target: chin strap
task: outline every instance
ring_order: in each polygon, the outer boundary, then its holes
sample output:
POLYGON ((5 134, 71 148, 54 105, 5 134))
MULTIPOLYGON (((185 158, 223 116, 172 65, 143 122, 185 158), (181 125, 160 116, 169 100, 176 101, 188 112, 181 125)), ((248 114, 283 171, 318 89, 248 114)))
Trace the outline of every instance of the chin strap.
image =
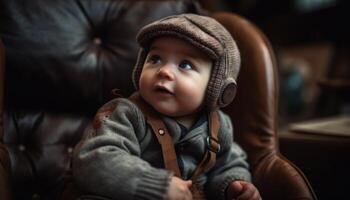
MULTIPOLYGON (((158 141, 161 146, 164 164, 165 168, 173 172, 177 177, 181 177, 181 175, 178 164, 175 150, 173 142, 168 130, 165 125, 158 113, 151 106, 147 104, 139 94, 140 93, 135 93, 128 99, 138 106, 145 116, 147 122, 151 127, 158 141)), ((194 171, 190 179, 194 180, 207 169, 215 164, 216 160, 216 155, 220 150, 220 145, 218 141, 219 123, 218 111, 214 111, 209 113, 208 120, 209 118, 209 125, 210 135, 206 138, 207 146, 207 150, 202 160, 194 171)))

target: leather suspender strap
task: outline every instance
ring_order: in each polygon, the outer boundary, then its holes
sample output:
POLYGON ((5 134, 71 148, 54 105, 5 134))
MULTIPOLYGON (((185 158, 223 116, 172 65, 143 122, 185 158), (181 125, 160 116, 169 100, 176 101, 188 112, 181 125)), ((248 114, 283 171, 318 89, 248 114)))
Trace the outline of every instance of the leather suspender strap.
POLYGON ((196 168, 192 175, 190 179, 195 180, 200 174, 204 173, 206 169, 215 164, 216 160, 216 155, 220 150, 220 145, 218 139, 218 135, 220 126, 218 113, 217 111, 213 111, 209 113, 208 119, 210 134, 207 138, 206 143, 207 141, 207 150, 202 160, 196 168))
POLYGON ((148 116, 150 117, 146 120, 151 126, 161 146, 162 150, 162 152, 165 168, 174 172, 175 176, 180 177, 181 177, 181 174, 179 169, 176 155, 172 139, 167 129, 162 120, 156 120, 155 118, 148 116))
POLYGON ((177 159, 172 139, 164 123, 160 118, 160 117, 157 112, 152 109, 150 105, 147 105, 145 101, 142 99, 138 93, 134 93, 129 99, 137 105, 141 110, 145 116, 148 124, 150 125, 153 131, 157 138, 157 139, 161 146, 162 152, 165 168, 171 171, 173 171, 174 175, 178 177, 181 177, 180 171, 178 165, 177 159))
MULTIPOLYGON (((165 168, 174 172, 175 176, 181 177, 180 171, 178 165, 175 149, 173 144, 172 139, 164 123, 161 119, 157 112, 152 109, 140 96, 139 93, 134 93, 129 99, 137 105, 141 110, 145 116, 148 124, 150 125, 159 142, 161 146, 162 152, 165 168)), ((216 155, 220 150, 220 145, 218 141, 218 135, 220 126, 218 112, 214 111, 209 113, 208 120, 210 133, 206 140, 207 144, 207 150, 202 160, 196 168, 193 173, 190 179, 194 180, 208 168, 216 163, 216 155)))

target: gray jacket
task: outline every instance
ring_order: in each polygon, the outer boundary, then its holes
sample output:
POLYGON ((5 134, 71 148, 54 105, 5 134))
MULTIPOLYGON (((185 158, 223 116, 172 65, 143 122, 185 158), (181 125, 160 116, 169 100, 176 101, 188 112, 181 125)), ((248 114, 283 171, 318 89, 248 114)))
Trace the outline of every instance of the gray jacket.
MULTIPOLYGON (((164 199, 171 178, 173 174, 163 168, 163 162, 161 149, 156 137, 146 122, 141 110, 128 99, 118 98, 109 102, 101 108, 95 122, 86 131, 84 139, 75 148, 73 156, 73 178, 80 189, 91 194, 104 197, 123 200, 140 199, 164 199)), ((208 199, 224 199, 225 189, 232 180, 240 180, 251 181, 245 154, 237 144, 233 142, 233 130, 229 117, 219 111, 220 128, 218 137, 221 149, 217 156, 216 164, 195 180, 204 186, 208 199)), ((189 179, 197 165, 201 160, 206 150, 206 138, 208 134, 208 126, 206 122, 192 130, 181 138, 181 127, 172 119, 164 116, 163 120, 171 135, 178 157, 183 163, 181 174, 183 179, 189 179)))

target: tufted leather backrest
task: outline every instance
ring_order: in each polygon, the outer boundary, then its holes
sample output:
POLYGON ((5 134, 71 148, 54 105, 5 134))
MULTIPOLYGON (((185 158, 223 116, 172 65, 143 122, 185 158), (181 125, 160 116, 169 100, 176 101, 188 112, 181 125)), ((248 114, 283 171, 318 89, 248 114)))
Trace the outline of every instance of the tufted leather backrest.
POLYGON ((16 79, 7 78, 7 85, 12 85, 6 89, 12 105, 24 107, 72 111, 94 112, 97 107, 112 97, 110 91, 114 88, 122 88, 121 94, 127 96, 133 91, 129 75, 135 62, 135 58, 138 48, 135 42, 135 34, 140 27, 154 20, 168 15, 186 12, 193 12, 194 5, 186 1, 141 1, 91 0, 29 1, 17 0, 9 1, 1 0, 1 33, 8 52, 8 66, 7 76, 12 77, 16 75, 16 79))
POLYGON ((5 85, 4 142, 11 158, 12 178, 15 199, 28 199, 32 198, 53 199, 61 190, 65 173, 69 168, 70 154, 74 146, 81 137, 84 129, 100 106, 112 98, 111 89, 120 88, 120 94, 127 97, 133 90, 131 79, 131 72, 137 56, 138 47, 135 41, 135 36, 140 27, 164 16, 188 12, 195 12, 197 5, 189 1, 145 1, 89 0, 62 0, 58 1, 44 0, 0 0, 0 34, 6 47, 6 81, 5 85))

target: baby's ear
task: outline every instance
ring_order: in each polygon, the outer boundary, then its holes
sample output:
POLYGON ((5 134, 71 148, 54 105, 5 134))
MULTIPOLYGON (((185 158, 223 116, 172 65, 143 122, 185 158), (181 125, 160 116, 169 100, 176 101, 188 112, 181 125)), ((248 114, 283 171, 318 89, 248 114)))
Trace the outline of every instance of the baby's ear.
POLYGON ((233 78, 229 78, 225 80, 225 82, 222 87, 221 92, 222 90, 220 97, 220 101, 222 101, 218 103, 222 104, 219 106, 222 107, 226 106, 231 103, 236 95, 237 90, 237 86, 236 82, 233 78))

